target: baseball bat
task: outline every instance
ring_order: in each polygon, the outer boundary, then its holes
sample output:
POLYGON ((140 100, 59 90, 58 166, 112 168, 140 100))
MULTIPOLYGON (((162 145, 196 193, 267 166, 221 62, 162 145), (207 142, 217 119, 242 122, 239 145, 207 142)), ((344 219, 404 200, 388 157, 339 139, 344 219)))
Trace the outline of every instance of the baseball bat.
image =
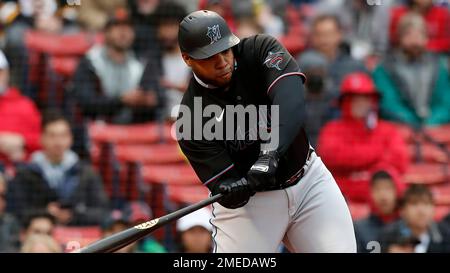
POLYGON ((224 195, 220 193, 194 204, 178 210, 164 216, 148 221, 127 229, 95 242, 75 252, 84 253, 110 253, 118 250, 136 241, 141 239, 154 231, 164 225, 211 204, 220 200, 224 195))

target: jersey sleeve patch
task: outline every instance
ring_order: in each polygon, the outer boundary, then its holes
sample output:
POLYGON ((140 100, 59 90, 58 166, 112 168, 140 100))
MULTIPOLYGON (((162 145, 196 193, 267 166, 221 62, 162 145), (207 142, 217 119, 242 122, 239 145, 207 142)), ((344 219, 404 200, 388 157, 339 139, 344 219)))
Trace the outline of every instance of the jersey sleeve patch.
POLYGON ((280 71, 281 71, 286 67, 287 63, 286 56, 285 52, 281 51, 277 51, 275 52, 269 51, 263 63, 266 67, 276 69, 280 71))

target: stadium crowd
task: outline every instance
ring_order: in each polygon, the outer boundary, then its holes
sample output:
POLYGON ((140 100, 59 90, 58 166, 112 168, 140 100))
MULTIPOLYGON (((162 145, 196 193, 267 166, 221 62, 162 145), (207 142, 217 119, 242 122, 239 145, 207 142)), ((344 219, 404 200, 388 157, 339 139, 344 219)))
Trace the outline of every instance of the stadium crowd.
MULTIPOLYGON (((296 59, 307 77, 305 98, 308 117, 305 124, 311 143, 332 173, 349 205, 353 217, 359 252, 450 252, 450 3, 445 0, 177 0, 2 0, 0 8, 0 252, 65 252, 207 197, 208 193, 188 165, 170 134, 171 110, 178 105, 192 75, 181 57, 177 39, 179 22, 192 10, 209 9, 222 15, 239 38, 264 33, 277 37, 296 59)), ((120 250, 124 252, 211 252, 212 244, 209 210, 203 209, 159 230, 145 239, 120 250)))

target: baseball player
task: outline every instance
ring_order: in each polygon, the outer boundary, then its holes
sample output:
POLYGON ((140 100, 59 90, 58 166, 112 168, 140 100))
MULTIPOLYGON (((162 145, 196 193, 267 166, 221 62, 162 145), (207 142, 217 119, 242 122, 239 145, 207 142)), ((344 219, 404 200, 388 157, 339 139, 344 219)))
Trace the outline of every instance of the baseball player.
MULTIPOLYGON (((231 32, 224 19, 213 11, 201 10, 187 15, 180 24, 179 43, 183 59, 194 73, 181 104, 194 112, 196 107, 195 102, 201 97, 202 109, 211 105, 218 105, 224 110, 214 119, 218 122, 225 122, 226 106, 279 105, 278 146, 272 147, 260 139, 252 140, 247 137, 243 140, 227 138, 208 140, 204 137, 180 138, 179 143, 180 147, 204 185, 208 187, 212 194, 226 193, 224 198, 213 206, 214 252, 220 253, 235 252, 276 252, 282 241, 291 252, 356 252, 356 242, 350 213, 343 197, 332 176, 310 145, 303 127, 305 118, 303 85, 305 77, 288 51, 273 37, 266 35, 258 35, 240 40, 231 32)), ((268 118, 268 128, 273 121, 269 111, 268 118)), ((237 127, 232 134, 237 135, 242 128, 237 127)), ((203 126, 210 120, 202 117, 203 126)), ((191 115, 192 124, 196 122, 195 115, 191 115)), ((183 117, 180 113, 177 122, 183 117)), ((226 125, 223 130, 229 129, 226 125)))

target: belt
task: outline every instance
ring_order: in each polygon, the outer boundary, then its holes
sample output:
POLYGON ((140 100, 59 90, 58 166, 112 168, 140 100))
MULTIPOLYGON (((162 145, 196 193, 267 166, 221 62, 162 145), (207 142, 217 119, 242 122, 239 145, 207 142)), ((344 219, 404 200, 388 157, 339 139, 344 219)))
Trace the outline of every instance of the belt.
POLYGON ((289 179, 277 186, 272 187, 262 190, 264 191, 268 191, 284 189, 296 185, 306 173, 311 165, 312 153, 316 151, 311 147, 310 146, 305 163, 301 169, 300 169, 292 176, 289 179))

